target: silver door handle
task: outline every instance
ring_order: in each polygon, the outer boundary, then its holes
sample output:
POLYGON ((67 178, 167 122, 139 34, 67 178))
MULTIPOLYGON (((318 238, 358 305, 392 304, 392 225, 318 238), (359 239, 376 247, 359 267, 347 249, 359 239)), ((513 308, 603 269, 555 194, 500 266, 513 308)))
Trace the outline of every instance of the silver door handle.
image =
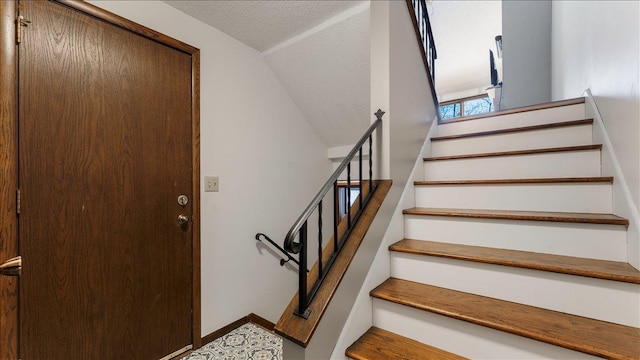
POLYGON ((189 221, 189 220, 188 216, 184 215, 185 214, 180 214, 177 219, 178 224, 182 226, 183 225, 187 224, 189 221))

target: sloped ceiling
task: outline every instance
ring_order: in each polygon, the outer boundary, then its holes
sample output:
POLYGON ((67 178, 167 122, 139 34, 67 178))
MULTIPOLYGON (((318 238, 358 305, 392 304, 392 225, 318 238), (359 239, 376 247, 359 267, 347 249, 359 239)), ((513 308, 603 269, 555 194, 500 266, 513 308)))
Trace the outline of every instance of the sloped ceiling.
POLYGON ((187 14, 205 23, 210 25, 257 50, 263 52, 278 44, 320 24, 326 20, 362 2, 363 1, 312 0, 308 1, 300 0, 293 1, 289 0, 234 0, 230 1, 216 0, 183 0, 181 1, 165 1, 166 3, 187 14))
POLYGON ((290 95, 323 142, 329 147, 354 144, 369 126, 373 116, 370 112, 369 19, 369 1, 292 1, 262 0, 258 1, 165 1, 170 5, 220 30, 263 53, 264 59, 290 95))
POLYGON ((370 63, 369 46, 370 40, 369 9, 367 5, 360 12, 265 56, 265 60, 280 80, 317 133, 328 147, 354 144, 369 126, 374 115, 370 115, 370 63))

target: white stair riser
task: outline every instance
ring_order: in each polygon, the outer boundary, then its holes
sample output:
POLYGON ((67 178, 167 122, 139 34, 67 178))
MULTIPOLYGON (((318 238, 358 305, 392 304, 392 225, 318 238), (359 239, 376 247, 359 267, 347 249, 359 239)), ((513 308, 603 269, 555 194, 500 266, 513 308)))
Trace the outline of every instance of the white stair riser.
POLYGON ((442 185, 416 186, 416 206, 421 207, 452 208, 481 209, 566 212, 601 213, 612 213, 612 185, 608 183, 555 183, 551 184, 502 184, 480 185, 442 185))
POLYGON ((465 180, 488 179, 510 179, 564 177, 591 177, 600 176, 601 172, 600 155, 600 150, 590 150, 586 151, 557 152, 549 153, 477 158, 430 161, 424 161, 424 172, 425 180, 465 180))
POLYGON ((563 274, 452 259, 392 252, 391 257, 391 276, 393 277, 509 301, 629 326, 640 327, 640 284, 634 284, 563 274))
POLYGON ((627 262, 627 236, 626 227, 617 225, 583 224, 491 219, 481 219, 435 216, 427 216, 405 215, 405 237, 410 239, 440 241, 456 244, 473 245, 578 257, 627 262))
POLYGON ((445 136, 476 132, 496 130, 518 127, 531 126, 566 121, 581 120, 585 118, 585 108, 584 104, 573 105, 560 107, 512 114, 486 118, 475 120, 456 122, 444 124, 438 126, 438 136, 445 136))
POLYGON ((540 130, 464 138, 439 140, 431 142, 432 151, 431 156, 446 156, 520 150, 571 146, 588 145, 592 144, 592 125, 580 125, 540 130))
POLYGON ((373 299, 373 325, 398 334, 462 356, 475 359, 597 359, 589 355, 548 344, 455 319, 378 299, 373 299))

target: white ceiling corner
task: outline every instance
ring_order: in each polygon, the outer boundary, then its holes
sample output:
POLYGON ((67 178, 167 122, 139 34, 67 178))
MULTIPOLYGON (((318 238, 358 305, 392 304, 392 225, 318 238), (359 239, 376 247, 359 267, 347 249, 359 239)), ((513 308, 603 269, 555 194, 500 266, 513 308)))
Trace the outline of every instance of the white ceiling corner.
POLYGON ((257 50, 263 52, 347 10, 364 2, 363 0, 351 1, 325 0, 236 0, 232 1, 212 0, 173 0, 165 2, 171 6, 223 32, 257 50))
POLYGON ((370 106, 370 13, 368 8, 316 32, 286 46, 264 55, 264 59, 293 99, 323 142, 329 147, 354 144, 368 127, 373 116, 369 114, 370 106))
POLYGON ((320 0, 271 0, 251 1, 245 0, 223 1, 175 1, 164 1, 183 12, 208 24, 264 54, 264 59, 323 142, 329 147, 354 144, 370 124, 372 115, 369 114, 370 93, 369 88, 370 78, 369 51, 370 33, 368 0, 346 1, 320 0))

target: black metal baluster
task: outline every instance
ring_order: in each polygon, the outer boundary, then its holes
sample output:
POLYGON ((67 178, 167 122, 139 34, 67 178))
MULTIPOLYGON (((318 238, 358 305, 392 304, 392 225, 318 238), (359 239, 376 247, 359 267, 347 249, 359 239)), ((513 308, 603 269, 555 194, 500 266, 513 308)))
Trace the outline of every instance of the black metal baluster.
POLYGON ((334 215, 333 230, 334 234, 333 238, 334 242, 334 253, 337 253, 338 249, 338 224, 339 220, 340 204, 338 184, 337 179, 334 183, 334 215))
MULTIPOLYGON (((372 139, 373 134, 369 134, 369 153, 370 175, 370 185, 369 183, 370 188, 369 193, 371 194, 375 188, 375 187, 372 180, 372 166, 373 162, 372 139)), ((375 120, 381 124, 382 118, 382 116, 386 113, 380 109, 378 109, 374 114, 378 120, 375 120)))
POLYGON ((421 28, 421 33, 423 41, 423 48, 426 49, 427 49, 427 38, 428 40, 427 31, 427 26, 424 13, 426 10, 427 9, 423 9, 420 20, 421 28))
POLYGON ((419 2, 416 11, 416 18, 418 25, 418 29, 420 33, 420 35, 422 35, 421 30, 421 9, 422 11, 421 5, 419 2))
POLYGON ((417 10, 415 14, 417 23, 418 25, 418 29, 421 41, 422 41, 424 45, 424 39, 422 21, 421 11, 422 9, 422 5, 421 1, 417 1, 417 10))
POLYGON ((425 49, 425 55, 429 56, 426 53, 426 49, 428 49, 428 41, 429 43, 428 36, 428 26, 426 20, 426 11, 427 11, 425 3, 421 1, 420 5, 422 9, 420 21, 422 28, 422 35, 421 33, 423 44, 423 49, 425 49))
POLYGON ((362 186, 363 182, 362 171, 362 156, 363 158, 362 151, 362 147, 360 147, 359 156, 359 208, 361 212, 363 208, 363 197, 362 186))
POLYGON ((431 71, 432 81, 434 84, 435 86, 435 58, 432 57, 431 64, 431 71))
POLYGON ((322 201, 320 201, 318 205, 318 259, 319 267, 318 276, 318 280, 319 282, 322 277, 323 272, 322 245, 322 201))
POLYGON ((430 41, 429 34, 430 30, 428 21, 427 20, 428 18, 426 12, 427 11, 426 7, 426 3, 421 1, 422 5, 423 7, 424 5, 424 10, 423 14, 422 21, 424 25, 424 33, 423 37, 424 45, 425 52, 427 52, 427 48, 428 50, 430 45, 429 46, 430 41))
POLYGON ((425 53, 428 57, 428 51, 426 49, 429 49, 428 41, 428 37, 426 36, 424 36, 423 39, 423 47, 425 50, 425 53))
POLYGON ((307 273, 305 270, 307 267, 307 246, 306 248, 307 240, 307 224, 306 220, 300 229, 300 246, 301 244, 299 259, 300 264, 299 269, 299 302, 297 311, 296 315, 306 318, 308 317, 308 314, 305 315, 307 304, 307 273))
POLYGON ((351 165, 350 161, 347 165, 347 200, 346 204, 347 208, 347 228, 350 229, 351 227, 351 214, 350 210, 351 206, 351 175, 350 171, 351 165))
POLYGON ((425 54, 426 54, 428 59, 430 60, 430 47, 431 47, 430 43, 430 39, 428 35, 429 31, 429 25, 426 21, 426 19, 423 19, 425 28, 425 33, 423 39, 425 54))
POLYGON ((369 135, 369 194, 373 191, 372 174, 373 153, 372 152, 372 135, 369 135))

